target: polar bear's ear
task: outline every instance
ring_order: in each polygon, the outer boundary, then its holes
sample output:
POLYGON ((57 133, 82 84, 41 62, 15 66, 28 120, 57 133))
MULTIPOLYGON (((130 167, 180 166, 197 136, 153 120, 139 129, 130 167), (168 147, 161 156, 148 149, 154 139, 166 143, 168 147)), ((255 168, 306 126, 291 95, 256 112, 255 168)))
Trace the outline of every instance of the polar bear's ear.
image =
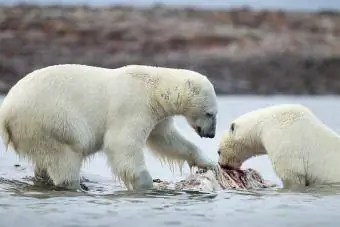
POLYGON ((233 121, 230 126, 230 132, 233 133, 234 133, 235 129, 235 124, 233 121))

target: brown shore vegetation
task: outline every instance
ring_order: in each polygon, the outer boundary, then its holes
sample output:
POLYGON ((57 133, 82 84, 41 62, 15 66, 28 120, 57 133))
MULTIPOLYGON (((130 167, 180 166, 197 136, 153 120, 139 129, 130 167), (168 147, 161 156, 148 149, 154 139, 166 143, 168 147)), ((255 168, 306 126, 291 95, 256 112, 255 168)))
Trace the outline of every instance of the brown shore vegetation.
POLYGON ((55 64, 70 63, 78 63, 112 68, 130 64, 141 64, 192 69, 207 75, 215 86, 218 94, 340 94, 340 12, 321 12, 311 13, 275 11, 257 11, 246 9, 207 10, 188 8, 177 9, 164 6, 156 6, 148 8, 119 7, 93 8, 82 6, 72 7, 54 6, 18 5, 11 7, 0 6, 0 91, 4 94, 21 78, 35 69, 55 64))

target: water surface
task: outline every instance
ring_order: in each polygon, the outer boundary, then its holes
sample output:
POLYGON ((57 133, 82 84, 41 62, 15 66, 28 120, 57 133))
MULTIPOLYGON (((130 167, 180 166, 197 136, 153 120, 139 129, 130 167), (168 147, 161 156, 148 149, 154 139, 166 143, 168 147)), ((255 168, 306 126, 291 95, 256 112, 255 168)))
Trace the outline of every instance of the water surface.
MULTIPOLYGON (((24 226, 49 227, 126 226, 148 226, 152 227, 165 226, 230 226, 251 226, 255 227, 276 226, 298 227, 307 226, 338 226, 338 221, 340 206, 340 189, 327 187, 306 191, 295 192, 278 189, 262 190, 249 192, 233 191, 224 191, 214 195, 203 195, 168 192, 151 192, 144 194, 127 193, 123 187, 113 181, 104 156, 100 154, 83 166, 82 175, 89 181, 84 183, 91 189, 88 193, 62 192, 50 191, 32 186, 33 170, 27 162, 18 159, 14 153, 10 151, 5 153, 0 153, 0 227, 24 226)), ((301 103, 306 105, 314 111, 325 123, 336 131, 340 133, 340 97, 277 97, 229 96, 219 98, 219 108, 218 123, 216 139, 201 139, 189 128, 183 119, 179 118, 177 122, 182 131, 192 140, 200 146, 212 159, 217 160, 217 146, 223 132, 228 129, 231 120, 241 114, 251 110, 273 104, 284 103, 301 103)), ((182 177, 177 169, 173 174, 167 166, 163 166, 146 151, 147 165, 153 177, 169 180, 178 180, 184 178, 189 172, 188 167, 184 169, 182 177)), ((261 156, 245 162, 244 167, 251 167, 259 171, 266 180, 271 180, 281 186, 281 182, 274 173, 266 156, 261 156)))

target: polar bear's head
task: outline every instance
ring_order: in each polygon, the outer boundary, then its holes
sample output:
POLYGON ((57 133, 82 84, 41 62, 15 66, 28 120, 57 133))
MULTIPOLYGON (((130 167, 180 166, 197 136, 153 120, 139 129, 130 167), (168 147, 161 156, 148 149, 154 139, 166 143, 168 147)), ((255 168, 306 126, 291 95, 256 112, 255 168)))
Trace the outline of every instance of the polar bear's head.
POLYGON ((153 87, 153 96, 156 97, 156 104, 162 107, 163 113, 159 116, 163 116, 167 117, 175 115, 181 115, 185 117, 188 122, 200 137, 214 138, 216 129, 217 101, 214 87, 207 77, 197 72, 191 70, 167 68, 158 67, 153 77, 156 81, 153 87))
POLYGON ((298 104, 283 104, 279 105, 275 105, 268 107, 258 109, 244 114, 233 120, 228 131, 220 141, 218 153, 219 155, 219 163, 221 166, 239 168, 244 161, 254 156, 266 154, 267 152, 263 144, 263 138, 270 138, 275 133, 281 133, 285 130, 293 125, 298 121, 305 117, 309 118, 312 114, 305 106, 298 104))
POLYGON ((227 168, 240 168, 243 162, 252 157, 258 155, 265 154, 265 150, 262 143, 261 136, 262 130, 265 122, 264 120, 266 117, 261 109, 256 111, 249 112, 235 119, 230 125, 229 130, 222 138, 220 142, 218 151, 219 157, 219 161, 220 166, 227 168))
POLYGON ((203 76, 196 79, 191 79, 187 80, 186 84, 186 88, 187 98, 185 108, 183 108, 183 114, 188 122, 200 137, 214 138, 216 130, 216 118, 218 110, 217 105, 217 101, 215 91, 213 86, 207 78, 203 76))

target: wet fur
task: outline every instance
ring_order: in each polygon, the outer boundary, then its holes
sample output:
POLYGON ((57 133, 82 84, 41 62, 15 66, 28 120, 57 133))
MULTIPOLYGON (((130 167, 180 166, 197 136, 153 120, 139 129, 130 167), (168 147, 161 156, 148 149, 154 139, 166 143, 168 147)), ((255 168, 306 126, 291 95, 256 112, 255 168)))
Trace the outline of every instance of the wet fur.
POLYGON ((277 175, 282 179, 284 187, 311 186, 321 184, 331 184, 340 182, 340 173, 338 169, 338 165, 340 161, 340 136, 323 123, 305 106, 296 104, 283 104, 259 109, 242 115, 234 120, 232 124, 234 129, 227 132, 221 140, 219 149, 220 153, 219 163, 223 164, 227 164, 238 167, 246 160, 254 156, 267 154, 277 175))
POLYGON ((152 186, 152 179, 146 167, 144 157, 143 149, 147 143, 155 155, 171 164, 177 163, 180 167, 186 160, 189 164, 197 164, 203 166, 214 166, 212 162, 204 156, 201 150, 181 135, 173 124, 172 117, 190 111, 197 113, 204 112, 205 108, 216 107, 216 97, 213 87, 206 77, 193 71, 133 65, 115 69, 109 69, 80 65, 56 65, 37 70, 29 74, 13 86, 4 100, 0 110, 0 134, 6 147, 11 146, 19 156, 32 162, 35 166, 37 177, 50 178, 55 185, 75 189, 79 188, 80 170, 83 162, 101 150, 106 154, 108 163, 114 175, 118 181, 123 182, 128 189, 140 189, 152 186))

